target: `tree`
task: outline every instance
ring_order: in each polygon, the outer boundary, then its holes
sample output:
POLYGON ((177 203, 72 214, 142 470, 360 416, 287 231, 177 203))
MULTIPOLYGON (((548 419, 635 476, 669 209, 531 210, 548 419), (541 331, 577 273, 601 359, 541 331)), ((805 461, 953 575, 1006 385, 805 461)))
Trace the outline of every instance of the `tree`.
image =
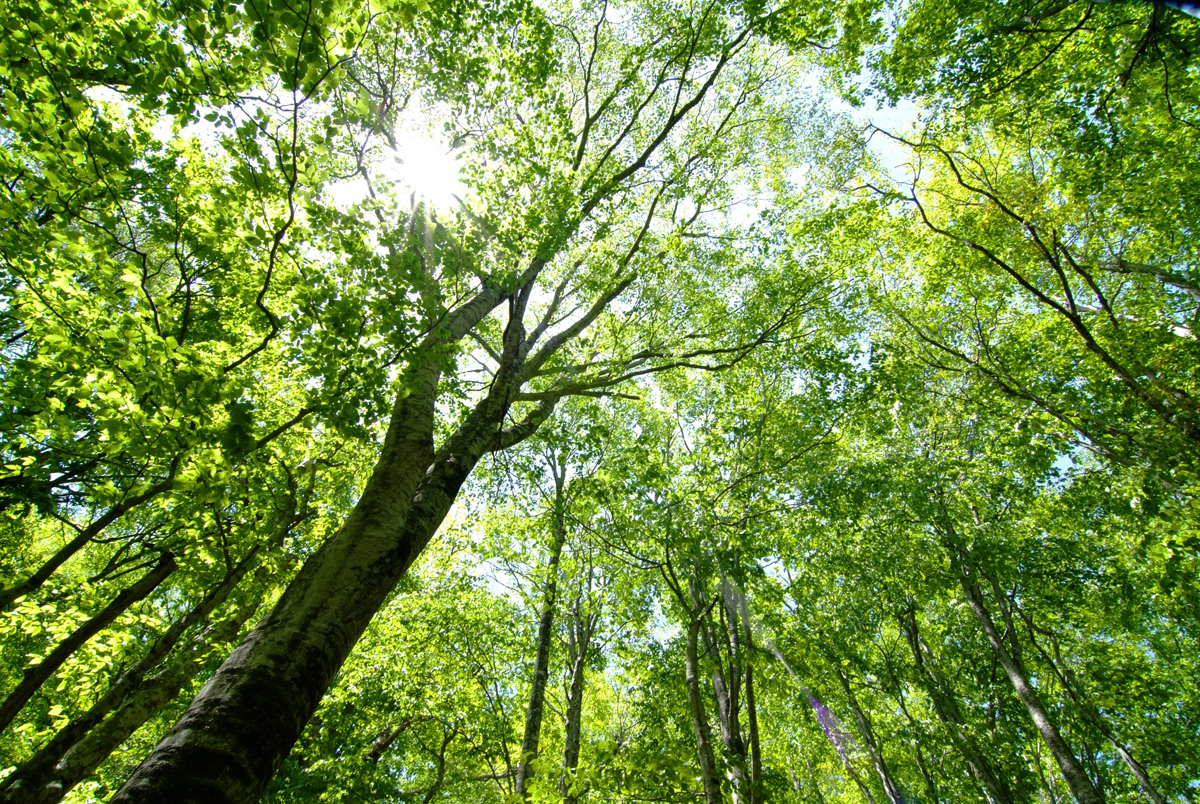
MULTIPOLYGON (((546 179, 531 187, 538 195, 515 228, 499 199, 488 213, 499 225, 470 223, 446 242, 417 219, 392 236, 426 239, 408 257, 428 331, 405 352, 400 391, 392 408, 378 462, 347 522, 305 564, 275 607, 223 667, 119 795, 121 802, 168 794, 245 801, 258 796, 374 613, 438 528, 470 471, 485 454, 510 447, 536 430, 562 396, 595 394, 634 376, 686 364, 716 368, 776 334, 793 316, 793 305, 770 317, 743 291, 724 304, 709 296, 700 308, 684 293, 665 304, 655 274, 671 261, 656 227, 694 230, 701 211, 717 201, 714 178, 725 177, 762 129, 749 125, 749 111, 774 119, 761 89, 771 76, 753 38, 760 16, 736 17, 711 4, 669 20, 660 8, 634 15, 631 43, 621 42, 600 8, 590 22, 592 41, 586 61, 566 70, 567 82, 542 89, 543 105, 509 116, 486 145, 512 166, 529 160, 546 179), (454 376, 452 360, 472 336, 492 362, 490 381, 452 422, 438 422, 438 404, 454 376), (605 310, 636 283, 639 296, 628 322, 644 319, 635 332, 605 310), (591 344, 607 356, 588 359, 580 338, 590 328, 599 329, 591 344), (518 151, 523 137, 538 130, 539 153, 518 151), (742 327, 717 326, 718 317, 732 312, 742 327), (578 102, 585 110, 578 124, 564 112, 578 102), (568 322, 559 320, 564 304, 580 305, 568 322), (544 302, 534 296, 542 282, 553 289, 544 302), (507 306, 503 331, 491 313, 507 306), (679 328, 677 314, 698 317, 679 328)), ((737 255, 696 246, 685 250, 690 274, 702 282, 718 256, 737 260, 737 255)), ((530 8, 522 12, 531 46, 547 47, 552 30, 530 8)), ((396 260, 403 256, 398 241, 392 240, 396 260)))

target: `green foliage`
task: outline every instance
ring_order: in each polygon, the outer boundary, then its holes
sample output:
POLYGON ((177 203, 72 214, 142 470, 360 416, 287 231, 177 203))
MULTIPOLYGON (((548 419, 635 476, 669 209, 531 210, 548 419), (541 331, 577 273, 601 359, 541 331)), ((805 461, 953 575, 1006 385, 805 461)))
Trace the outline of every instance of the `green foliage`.
POLYGON ((1014 654, 1065 743, 1109 803, 1151 797, 1122 752, 1142 765, 1162 801, 1193 801, 1197 776, 1200 357, 1196 21, 1160 3, 755 3, 301 2, 236 3, 15 0, 0 8, 0 343, 0 689, 4 693, 169 550, 180 570, 71 656, 0 737, 0 795, 37 772, 35 759, 125 685, 103 722, 111 726, 139 694, 167 689, 69 795, 78 802, 112 794, 295 575, 343 526, 406 399, 425 399, 430 449, 443 454, 500 386, 500 427, 525 422, 537 434, 480 462, 437 536, 382 606, 266 793, 266 801, 513 802, 540 618, 553 605, 547 702, 528 801, 694 801, 705 795, 696 733, 709 728, 719 787, 739 801, 1061 801, 1068 787, 1000 658, 1014 654), (456 149, 468 198, 452 211, 398 192, 381 165, 405 157, 397 126, 418 117, 456 149), (909 131, 881 132, 911 163, 887 173, 865 150, 867 138, 805 88, 818 79, 848 100, 918 101, 921 113, 909 131), (249 568, 208 612, 192 617, 245 560, 249 568), (505 351, 524 325, 519 357, 505 351))

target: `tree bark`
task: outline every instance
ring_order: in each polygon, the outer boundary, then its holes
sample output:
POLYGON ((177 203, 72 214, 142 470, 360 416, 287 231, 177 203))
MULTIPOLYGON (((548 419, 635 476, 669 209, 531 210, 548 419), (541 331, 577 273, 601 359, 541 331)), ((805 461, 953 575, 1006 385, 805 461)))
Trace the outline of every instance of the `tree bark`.
POLYGON ((1064 688, 1079 707, 1084 717, 1116 751, 1147 797, 1155 804, 1166 804, 1165 800, 1157 790, 1144 767, 1130 754, 1126 746, 1122 743, 1096 707, 1088 701, 1076 677, 1061 655, 1056 638, 1051 632, 1050 637, 1054 655, 1049 655, 1037 641, 1034 624, 1029 616, 1022 612, 1017 611, 1025 622, 1030 635, 1031 642, 1049 665, 1053 668, 1063 684, 1064 688))
MULTIPOLYGON (((740 686, 742 675, 739 665, 739 651, 736 629, 728 621, 728 596, 723 594, 718 610, 721 616, 722 638, 718 638, 709 616, 705 616, 702 621, 705 650, 713 661, 712 685, 716 702, 720 737, 728 758, 726 775, 730 783, 734 804, 743 804, 749 799, 746 766, 746 747, 742 738, 740 719, 740 686), (728 654, 728 675, 725 668, 725 654, 728 654)), ((692 584, 699 604, 707 608, 702 587, 698 579, 692 584)))
POLYGON ((914 750, 916 764, 924 782, 929 799, 929 804, 939 804, 940 794, 936 780, 928 767, 921 747, 922 741, 922 724, 910 711, 905 701, 904 684, 886 651, 883 655, 884 662, 893 685, 894 692, 892 696, 896 701, 909 724, 913 735, 912 742, 914 750))
POLYGON ((521 748, 521 753, 516 769, 514 792, 517 797, 526 798, 528 780, 532 774, 530 763, 537 756, 544 709, 545 691, 548 680, 549 664, 557 591, 558 566, 566 535, 564 520, 564 486, 566 475, 566 466, 560 467, 553 463, 550 467, 554 475, 555 487, 554 514, 554 538, 547 566, 547 576, 542 611, 540 616, 535 658, 535 665, 521 748))
POLYGON ((930 804, 939 804, 940 798, 938 787, 935 780, 926 765, 923 753, 919 744, 914 746, 916 764, 925 784, 930 804))
MULTIPOLYGON (((808 700, 813 712, 814 717, 818 725, 837 754, 847 774, 855 783, 867 804, 875 804, 875 800, 869 789, 855 770, 842 738, 846 736, 835 716, 811 689, 801 686, 802 693, 808 700)), ((794 671, 789 667, 794 679, 796 677, 794 671)), ((781 659, 783 654, 778 654, 781 659)))
POLYGON ((163 554, 156 566, 134 585, 123 590, 99 613, 86 622, 64 640, 44 659, 37 665, 26 670, 22 681, 0 707, 0 731, 7 727, 32 696, 41 686, 73 653, 135 603, 145 598, 178 567, 172 553, 163 554))
MULTIPOLYGON (((1018 649, 1010 652, 989 613, 975 578, 976 572, 969 565, 969 557, 958 550, 954 562, 967 602, 979 622, 996 657, 1063 774, 1072 794, 1080 804, 1104 804, 1104 798, 1088 777, 1083 767, 1059 732, 1030 682, 1018 649)), ((1008 632, 1012 634, 1014 646, 1018 644, 1016 634, 1010 623, 1008 632)), ((1003 614, 1005 601, 1001 597, 998 602, 1003 614)))
POLYGON ((739 626, 740 622, 727 580, 723 576, 721 586, 723 601, 721 624, 729 654, 728 668, 729 694, 722 723, 722 737, 732 759, 728 772, 734 804, 752 801, 753 795, 750 789, 748 762, 748 748, 742 728, 740 714, 744 659, 739 626))
POLYGON ((464 481, 483 455, 526 438, 553 411, 553 400, 540 405, 521 423, 502 429, 510 400, 521 380, 524 334, 521 319, 532 282, 544 262, 537 259, 519 280, 522 284, 504 338, 504 357, 490 390, 437 451, 433 439, 441 354, 446 345, 457 341, 506 297, 490 285, 452 313, 415 351, 421 355, 394 407, 380 455, 360 498, 341 527, 307 561, 269 613, 240 644, 195 699, 178 722, 136 770, 111 801, 216 804, 257 801, 310 718, 349 653, 400 578, 414 562, 442 522, 464 481))
POLYGON ((762 773, 761 756, 756 705, 753 681, 753 666, 748 663, 745 670, 745 695, 747 710, 747 720, 751 766, 751 783, 749 791, 749 804, 759 804, 762 796, 762 773))
POLYGON ((753 664, 750 657, 753 650, 753 638, 746 596, 734 586, 732 590, 736 600, 737 616, 731 611, 731 618, 735 618, 739 615, 744 634, 743 644, 746 656, 745 662, 745 695, 747 710, 747 722, 751 767, 751 776, 750 799, 751 804, 759 804, 762 798, 762 772, 761 753, 753 677, 753 664))
POLYGON ((869 720, 861 708, 854 693, 848 677, 837 660, 830 660, 845 692, 859 732, 883 788, 886 797, 890 804, 904 804, 904 799, 888 768, 880 749, 869 720))
POLYGON ((587 652, 597 623, 597 615, 579 612, 569 643, 569 659, 571 663, 571 671, 566 714, 564 757, 563 795, 565 804, 574 804, 579 797, 570 792, 574 772, 578 766, 580 752, 582 716, 587 652))
POLYGON ((434 455, 430 427, 422 427, 432 416, 432 387, 400 400, 382 454, 362 496, 342 527, 307 561, 278 602, 202 690, 182 718, 121 789, 113 801, 202 802, 255 802, 305 726, 341 665, 379 607, 440 524, 467 474, 485 450, 500 418, 473 416, 440 455, 434 455))
POLYGON ((1125 746, 1113 736, 1105 735, 1141 787, 1143 791, 1154 804, 1166 804, 1165 800, 1153 784, 1145 768, 1132 757, 1125 746))
POLYGON ((688 626, 685 659, 685 682, 689 711, 697 743, 697 750, 706 804, 723 804, 719 779, 712 745, 711 732, 705 711, 699 682, 700 674, 698 651, 698 642, 701 625, 699 620, 703 615, 703 608, 695 607, 692 611, 688 626))
POLYGON ((952 691, 946 689, 945 681, 931 663, 932 657, 919 632, 915 616, 915 609, 910 605, 900 616, 900 628, 909 644, 922 686, 929 695, 939 720, 947 726, 955 745, 966 761, 973 775, 993 804, 1014 804, 1004 776, 996 772, 972 735, 952 691))
MULTIPOLYGON (((814 792, 817 804, 826 804, 825 799, 821 790, 812 765, 810 761, 806 759, 806 766, 808 771, 810 783, 814 792)), ((799 784, 797 779, 796 786, 799 793, 799 784)))
POLYGON ((0 792, 15 788, 31 789, 39 785, 38 780, 50 771, 68 750, 139 687, 148 672, 160 663, 174 647, 186 631, 204 620, 225 601, 229 594, 243 579, 260 548, 256 545, 189 613, 173 624, 154 644, 140 660, 122 674, 103 696, 84 714, 59 730, 51 740, 0 784, 0 792))

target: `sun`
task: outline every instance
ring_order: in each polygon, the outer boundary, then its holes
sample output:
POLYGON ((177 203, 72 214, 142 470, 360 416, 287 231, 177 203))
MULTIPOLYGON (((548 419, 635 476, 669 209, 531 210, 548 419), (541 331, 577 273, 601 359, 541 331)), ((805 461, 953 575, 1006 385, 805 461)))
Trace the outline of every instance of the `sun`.
POLYGON ((378 139, 365 175, 355 175, 331 184, 324 189, 331 200, 343 208, 348 208, 375 196, 377 200, 407 208, 411 200, 423 201, 432 209, 450 214, 459 209, 460 199, 472 206, 477 200, 462 181, 461 171, 467 150, 464 138, 451 139, 444 127, 446 116, 435 106, 412 113, 399 121, 391 137, 384 143, 378 139))
POLYGON ((438 210, 449 211, 458 207, 458 198, 466 199, 466 189, 460 179, 460 163, 456 156, 461 152, 423 130, 402 128, 396 133, 394 154, 390 152, 378 169, 380 176, 394 182, 395 192, 400 197, 414 195, 438 210))

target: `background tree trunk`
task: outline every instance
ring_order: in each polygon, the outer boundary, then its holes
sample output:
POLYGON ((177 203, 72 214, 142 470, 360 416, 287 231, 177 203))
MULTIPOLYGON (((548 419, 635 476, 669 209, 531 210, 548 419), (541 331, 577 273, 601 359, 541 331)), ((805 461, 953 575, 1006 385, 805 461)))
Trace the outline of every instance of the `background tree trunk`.
POLYGON ((566 715, 564 754, 563 796, 565 804, 574 804, 578 797, 569 792, 573 775, 578 765, 580 752, 582 717, 587 652, 598 621, 598 615, 578 612, 569 643, 569 657, 571 669, 566 715))
POLYGON ((697 750, 706 804, 723 804, 719 778, 711 740, 711 732, 705 711, 699 682, 700 674, 698 651, 698 642, 701 625, 699 620, 703 615, 703 609, 694 609, 688 625, 685 660, 685 682, 689 711, 697 743, 697 750))
MULTIPOLYGON (((1104 804, 1104 798, 1088 777, 1084 769, 1059 732, 1030 682, 1019 653, 1010 653, 987 609, 973 572, 968 569, 969 557, 959 551, 955 559, 956 567, 967 602, 979 622, 998 661, 1061 770, 1071 792, 1080 804, 1104 804)), ((1009 631, 1016 642, 1015 632, 1010 626, 1009 631)), ((998 602, 1003 612, 1004 601, 998 602)))
MULTIPOLYGON (((810 761, 806 759, 806 767, 808 772, 810 783, 816 799, 816 804, 826 804, 825 799, 821 790, 812 765, 810 761)), ((799 785, 797 782, 797 789, 799 792, 799 785)))
POLYGON ((753 679, 753 663, 751 658, 754 648, 748 606, 745 596, 740 589, 731 585, 731 591, 734 598, 736 612, 730 611, 731 622, 740 621, 743 629, 744 662, 745 666, 745 695, 747 710, 747 723, 751 768, 750 802, 756 804, 762 799, 762 767, 757 712, 753 679))
POLYGON ((922 686, 930 696, 936 716, 947 728, 956 746, 989 799, 996 804, 1013 804, 1013 800, 1004 776, 997 772, 978 745, 964 719, 952 690, 948 690, 944 681, 931 663, 933 657, 921 638, 915 616, 915 609, 911 604, 900 616, 900 629, 909 644, 922 686))
POLYGON ((0 708, 0 730, 5 729, 33 695, 67 659, 93 636, 108 625, 135 603, 145 598, 178 567, 171 553, 164 553, 155 567, 134 585, 123 590, 99 613, 91 618, 65 639, 40 663, 26 670, 22 682, 13 690, 0 708))
POLYGON ((847 697, 858 730, 879 778, 889 804, 903 804, 904 799, 887 766, 868 718, 861 708, 851 686, 849 678, 836 660, 831 659, 831 663, 847 697))
POLYGON ((212 648, 235 638, 258 606, 247 606, 226 621, 209 629, 195 639, 190 647, 174 664, 148 679, 121 704, 111 716, 102 721, 67 750, 55 765, 39 776, 28 778, 25 797, 18 793, 11 800, 16 804, 55 804, 87 777, 146 722, 177 697, 182 689, 202 668, 212 648))
MULTIPOLYGON (((702 620, 705 651, 713 660, 712 684, 717 707, 717 714, 721 740, 726 750, 726 772, 735 804, 744 804, 749 798, 746 768, 746 748, 743 741, 739 715, 741 672, 738 662, 738 645, 734 631, 729 628, 726 599, 721 599, 716 607, 721 617, 721 637, 719 638, 708 614, 702 620), (728 674, 724 665, 728 654, 728 674)), ((701 605, 708 609, 701 582, 697 578, 693 585, 701 605)))
POLYGON ((554 513, 554 537, 547 565, 547 576, 542 611, 540 616, 535 658, 534 672, 521 747, 521 752, 516 769, 514 791, 516 795, 523 798, 527 796, 527 785, 531 772, 530 761, 537 756, 544 708, 545 691, 548 680, 550 652, 557 591, 558 566, 566 535, 564 521, 564 485, 566 477, 566 468, 551 464, 555 485, 554 513))
POLYGON ((747 663, 745 674, 745 694, 747 709, 747 721, 751 766, 751 783, 749 791, 749 801, 753 804, 758 804, 762 796, 762 768, 757 713, 753 682, 753 666, 747 663))
POLYGON ((1077 679, 1067 663, 1063 660, 1056 637, 1050 632, 1053 656, 1046 652, 1036 638, 1037 629, 1028 615, 1019 611, 1027 626, 1031 641, 1045 660, 1059 677, 1065 689, 1079 708, 1085 718, 1114 748, 1147 797, 1155 804, 1166 804, 1165 800, 1157 790, 1144 767, 1132 756, 1125 745, 1117 738, 1116 734, 1096 707, 1088 701, 1077 679))
POLYGON ((225 601, 229 594, 244 577, 260 548, 256 545, 226 576, 224 580, 210 591, 189 613, 174 623, 154 644, 140 660, 122 674, 104 695, 84 714, 59 730, 51 740, 7 778, 0 787, 0 792, 15 788, 31 789, 41 785, 37 780, 45 776, 70 748, 112 711, 121 705, 142 683, 147 673, 160 663, 174 647, 187 630, 202 622, 225 601))

